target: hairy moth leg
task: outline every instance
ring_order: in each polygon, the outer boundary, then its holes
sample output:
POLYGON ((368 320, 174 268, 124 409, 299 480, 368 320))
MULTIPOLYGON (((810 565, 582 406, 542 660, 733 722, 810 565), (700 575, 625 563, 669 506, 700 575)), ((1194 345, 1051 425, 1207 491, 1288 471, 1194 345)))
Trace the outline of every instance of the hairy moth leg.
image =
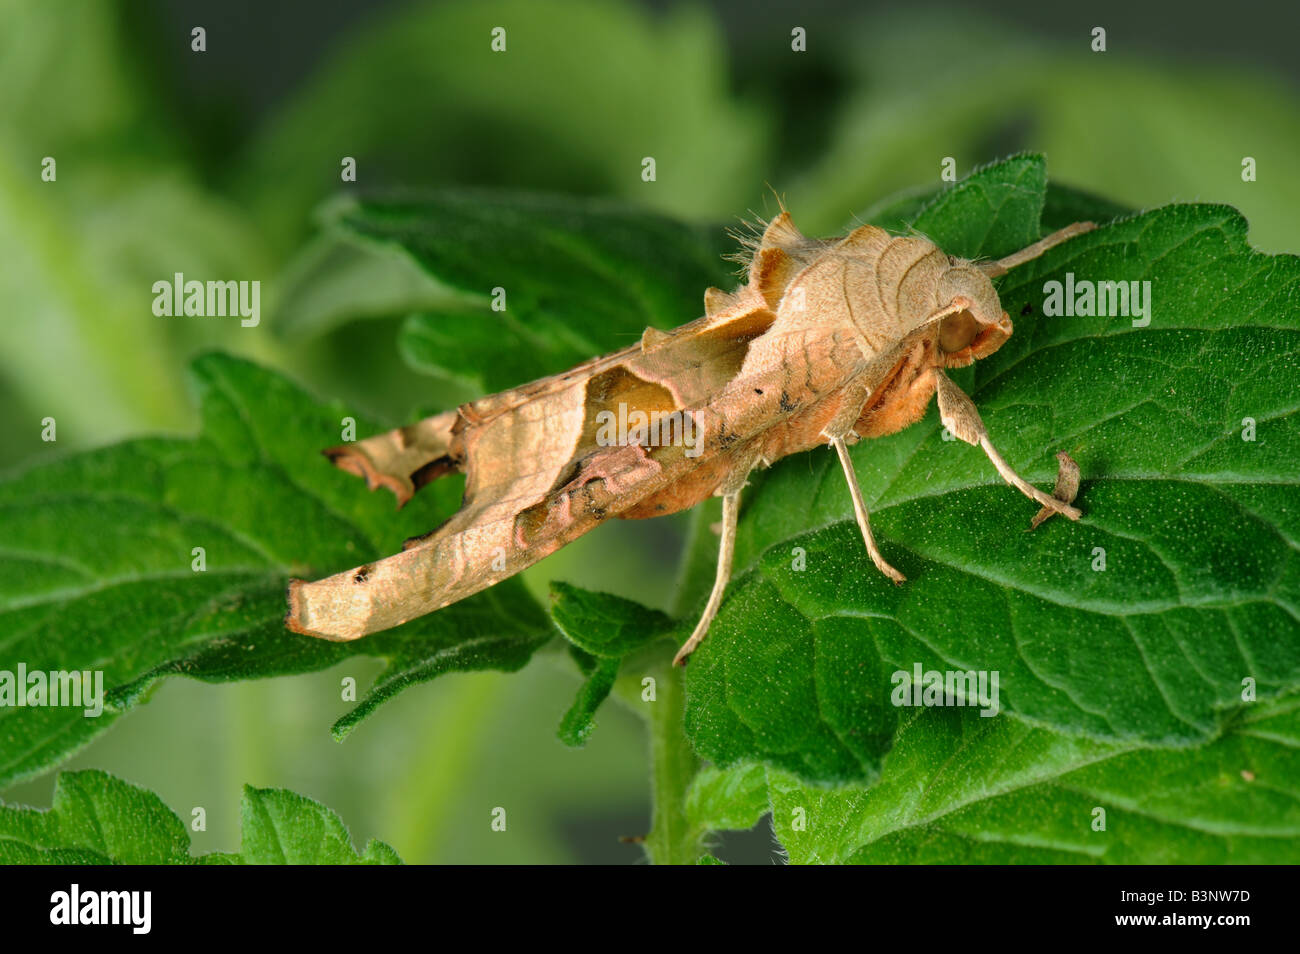
POLYGON ((836 451, 843 469, 852 499, 856 518, 869 555, 877 568, 896 584, 901 584, 907 580, 905 576, 886 561, 879 550, 870 527, 869 517, 847 447, 842 437, 830 438, 830 443, 836 451))
POLYGON ((706 636, 710 625, 719 608, 731 574, 740 495, 740 489, 723 494, 723 514, 719 555, 714 585, 702 616, 691 635, 678 651, 673 660, 674 665, 683 665, 706 636))
POLYGON ((1067 503, 1049 496, 1031 485, 1016 473, 993 446, 981 418, 971 399, 939 369, 933 369, 941 420, 953 435, 970 444, 980 446, 1003 478, 1026 495, 1051 511, 1061 514, 1073 520, 1078 520, 1082 512, 1067 503))
POLYGON ((1035 243, 1000 260, 976 265, 991 278, 1006 274, 1009 270, 1036 258, 1055 246, 1094 229, 1096 224, 1090 222, 1078 222, 1054 232, 1035 243))

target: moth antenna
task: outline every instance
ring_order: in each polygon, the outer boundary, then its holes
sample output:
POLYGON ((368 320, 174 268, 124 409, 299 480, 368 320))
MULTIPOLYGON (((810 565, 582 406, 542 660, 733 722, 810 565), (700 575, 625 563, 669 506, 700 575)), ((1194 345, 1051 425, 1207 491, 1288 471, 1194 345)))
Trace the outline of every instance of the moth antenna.
POLYGON ((982 265, 982 271, 991 278, 1001 276, 1016 267, 1037 258, 1050 249, 1097 228, 1094 222, 1080 221, 1058 230, 1030 245, 1008 256, 982 265))

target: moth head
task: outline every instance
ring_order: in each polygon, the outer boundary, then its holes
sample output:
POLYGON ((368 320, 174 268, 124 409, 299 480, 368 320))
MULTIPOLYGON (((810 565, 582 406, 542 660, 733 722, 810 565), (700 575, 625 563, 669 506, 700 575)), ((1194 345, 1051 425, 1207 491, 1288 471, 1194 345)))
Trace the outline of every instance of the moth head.
POLYGON ((939 319, 937 337, 939 350, 947 367, 960 367, 993 353, 1011 336, 1013 329, 1011 320, 1000 304, 1000 300, 990 278, 979 267, 966 260, 950 258, 948 267, 936 284, 936 302, 940 310, 957 309, 939 319))

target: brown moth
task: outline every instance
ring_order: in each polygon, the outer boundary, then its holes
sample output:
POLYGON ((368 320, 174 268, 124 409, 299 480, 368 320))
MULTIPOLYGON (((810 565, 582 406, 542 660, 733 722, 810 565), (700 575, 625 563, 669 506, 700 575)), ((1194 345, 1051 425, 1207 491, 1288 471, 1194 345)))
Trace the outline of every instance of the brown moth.
POLYGON ((951 257, 923 237, 896 237, 875 226, 862 226, 841 239, 804 238, 784 211, 768 223, 748 265, 748 282, 733 293, 707 289, 704 316, 667 333, 648 327, 638 344, 562 373, 473 401, 413 425, 324 452, 338 466, 393 491, 401 505, 428 482, 456 470, 467 474, 462 508, 434 531, 406 542, 402 553, 314 582, 290 581, 288 627, 301 633, 333 640, 353 640, 447 606, 519 572, 612 517, 647 518, 681 511, 717 494, 724 502, 716 580, 701 620, 674 660, 681 664, 706 635, 730 576, 741 490, 751 469, 824 444, 834 449, 842 466, 866 549, 878 569, 897 584, 906 578, 885 560, 877 545, 846 446, 858 440, 891 434, 919 420, 936 393, 942 422, 955 437, 982 448, 1002 478, 1050 511, 1078 520, 1080 511, 1026 483, 996 451, 972 402, 943 372, 993 353, 1013 332, 990 279, 1093 227, 1089 222, 1067 227, 1000 261, 974 262, 951 257), (670 432, 637 426, 623 439, 610 440, 613 421, 672 421, 670 432))

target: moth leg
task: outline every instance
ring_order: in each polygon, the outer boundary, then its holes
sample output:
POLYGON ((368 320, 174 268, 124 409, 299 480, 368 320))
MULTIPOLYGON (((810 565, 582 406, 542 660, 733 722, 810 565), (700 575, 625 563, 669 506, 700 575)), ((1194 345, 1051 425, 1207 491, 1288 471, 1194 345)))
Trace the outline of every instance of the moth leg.
POLYGON ((1097 227, 1091 222, 1078 222, 1054 232, 1035 243, 1000 260, 976 265, 990 277, 998 277, 1016 267, 1040 256, 1050 249, 1081 234, 1088 232, 1097 227))
POLYGON ((1072 520, 1079 520, 1081 512, 1069 504, 1043 493, 1019 476, 1002 457, 991 443, 986 429, 971 399, 938 369, 933 369, 941 420, 953 435, 970 444, 980 446, 1003 478, 1026 495, 1051 511, 1062 514, 1072 520))
POLYGON ((678 651, 673 660, 674 665, 683 665, 706 636, 710 625, 718 610, 731 575, 740 495, 740 489, 723 494, 723 514, 718 562, 714 585, 702 616, 691 635, 678 651))
POLYGON ((886 561, 879 550, 870 527, 868 512, 864 502, 858 481, 844 439, 840 437, 830 438, 830 443, 836 451, 845 474, 852 499, 856 518, 869 555, 877 568, 896 584, 902 584, 906 580, 905 576, 886 561))
MULTIPOLYGON (((1079 491, 1080 473, 1079 466, 1066 451, 1059 451, 1056 456, 1058 460, 1058 474, 1053 491, 1052 496, 1067 503, 1072 503, 1079 491)), ((1028 530, 1032 531, 1053 515, 1053 511, 1042 507, 1032 520, 1028 530)))

